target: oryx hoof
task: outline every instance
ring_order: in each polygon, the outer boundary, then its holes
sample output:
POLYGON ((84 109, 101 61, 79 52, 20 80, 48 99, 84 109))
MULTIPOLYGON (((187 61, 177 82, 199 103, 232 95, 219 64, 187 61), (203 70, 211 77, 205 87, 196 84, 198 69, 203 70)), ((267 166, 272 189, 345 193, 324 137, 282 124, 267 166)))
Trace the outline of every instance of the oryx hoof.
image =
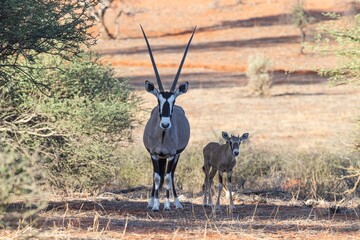
POLYGON ((164 208, 162 208, 166 211, 170 211, 171 210, 170 205, 170 200, 168 199, 165 200, 164 208))
POLYGON ((147 206, 148 209, 152 209, 154 205, 154 199, 155 198, 151 197, 147 206))
POLYGON ((183 209, 183 207, 180 203, 174 207, 176 207, 176 209, 183 209))
POLYGON ((154 212, 158 212, 159 211, 160 203, 159 199, 155 199, 154 202, 154 206, 153 204, 152 211, 154 212))
POLYGON ((211 208, 213 206, 207 203, 203 203, 203 207, 207 208, 211 208))
POLYGON ((182 205, 177 198, 174 200, 174 204, 176 208, 177 209, 183 209, 183 206, 182 205))
POLYGON ((154 208, 153 206, 152 211, 155 212, 159 212, 159 208, 154 208))

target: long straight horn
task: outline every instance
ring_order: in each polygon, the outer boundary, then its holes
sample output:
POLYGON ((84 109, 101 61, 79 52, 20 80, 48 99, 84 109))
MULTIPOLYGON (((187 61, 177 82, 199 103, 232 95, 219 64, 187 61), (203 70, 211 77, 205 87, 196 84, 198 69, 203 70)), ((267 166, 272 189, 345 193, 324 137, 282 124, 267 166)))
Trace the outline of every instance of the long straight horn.
POLYGON ((170 92, 174 92, 175 89, 183 66, 187 53, 188 50, 193 37, 196 30, 196 25, 195 27, 192 34, 190 39, 187 45, 182 59, 178 70, 173 82, 173 83, 171 87, 170 92))
POLYGON ((158 85, 159 89, 161 92, 165 90, 164 89, 158 72, 155 61, 153 56, 152 51, 150 46, 146 35, 141 25, 140 24, 141 29, 147 45, 148 50, 152 64, 154 70, 158 85))

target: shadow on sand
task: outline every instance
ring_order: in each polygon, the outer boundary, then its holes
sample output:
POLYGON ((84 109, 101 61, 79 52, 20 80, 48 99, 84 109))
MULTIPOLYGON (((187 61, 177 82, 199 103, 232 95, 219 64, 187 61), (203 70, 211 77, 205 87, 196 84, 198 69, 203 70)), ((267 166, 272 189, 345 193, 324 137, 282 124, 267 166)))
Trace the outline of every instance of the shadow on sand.
MULTIPOLYGON (((248 80, 244 73, 224 72, 196 72, 194 73, 182 73, 181 78, 178 82, 187 81, 189 82, 191 88, 201 88, 205 89, 210 88, 237 87, 245 86, 248 80)), ((304 72, 298 71, 300 72, 287 73, 283 71, 275 71, 272 76, 274 85, 283 85, 287 84, 294 85, 302 85, 323 83, 325 84, 328 78, 320 76, 315 72, 311 71, 304 72)), ((135 89, 140 90, 144 89, 144 84, 145 80, 154 81, 154 76, 152 75, 152 71, 149 71, 149 75, 142 75, 132 76, 129 81, 130 85, 135 89)), ((172 83, 174 75, 160 75, 164 86, 167 90, 172 83)))
MULTIPOLYGON (((100 230, 122 230, 126 227, 128 232, 148 232, 184 230, 185 231, 203 229, 205 222, 209 223, 209 228, 220 226, 223 229, 261 229, 266 232, 286 231, 290 232, 302 230, 348 232, 355 232, 360 230, 357 213, 360 209, 342 209, 342 211, 332 211, 328 208, 300 206, 288 206, 283 202, 278 204, 266 203, 246 203, 235 206, 235 210, 230 214, 227 205, 222 205, 221 210, 214 214, 211 208, 204 207, 200 204, 196 204, 190 201, 183 202, 184 209, 180 210, 173 209, 169 211, 160 210, 159 212, 153 212, 147 208, 147 200, 139 198, 130 199, 124 196, 124 194, 119 194, 108 199, 100 198, 92 201, 88 200, 56 201, 49 202, 48 206, 31 225, 44 230, 55 226, 60 227, 71 226, 75 228, 88 229, 92 229, 96 221, 96 228, 100 230), (346 223, 338 225, 336 223, 346 223)), ((7 212, 12 212, 21 211, 25 207, 20 203, 8 205, 7 212)), ((16 223, 7 227, 16 228, 16 223)))
MULTIPOLYGON (((201 26, 197 28, 197 32, 203 32, 216 31, 225 29, 246 28, 254 27, 271 26, 288 25, 292 25, 291 19, 292 17, 290 13, 286 14, 279 14, 260 17, 250 18, 242 20, 222 21, 216 24, 210 26, 202 27, 201 26)), ((318 23, 324 21, 328 21, 332 19, 328 16, 325 16, 322 11, 311 10, 306 12, 313 18, 313 23, 318 23)), ((189 29, 182 31, 174 33, 169 33, 163 34, 156 36, 147 36, 153 38, 158 38, 175 36, 191 34, 194 29, 189 29)), ((142 34, 141 36, 139 32, 139 37, 126 38, 129 39, 135 39, 142 38, 142 34)), ((345 13, 344 12, 334 12, 341 15, 345 13)))

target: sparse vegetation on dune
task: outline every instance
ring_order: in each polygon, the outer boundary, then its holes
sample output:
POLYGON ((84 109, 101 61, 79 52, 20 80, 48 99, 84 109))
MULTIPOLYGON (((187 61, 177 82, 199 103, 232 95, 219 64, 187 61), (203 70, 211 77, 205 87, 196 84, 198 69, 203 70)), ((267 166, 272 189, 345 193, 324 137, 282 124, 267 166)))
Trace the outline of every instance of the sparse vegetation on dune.
MULTIPOLYGON (((233 173, 233 186, 238 191, 276 191, 285 192, 290 195, 296 200, 301 200, 314 199, 318 200, 323 199, 329 201, 336 201, 345 197, 348 190, 354 187, 357 177, 344 178, 347 174, 347 167, 351 165, 356 164, 360 156, 357 154, 348 154, 345 152, 332 152, 331 149, 316 148, 299 151, 290 150, 285 147, 271 150, 267 148, 257 146, 245 145, 242 149, 233 173)), ((204 182, 202 145, 193 145, 182 155, 178 167, 179 168, 175 175, 176 182, 181 192, 195 195, 202 194, 202 186, 204 182)), ((149 157, 145 151, 138 152, 133 150, 118 153, 125 156, 119 163, 117 170, 119 168, 117 185, 125 186, 128 188, 134 188, 141 185, 150 186, 152 177, 151 161, 147 161, 149 157)))
POLYGON ((251 94, 263 96, 264 95, 269 95, 270 88, 272 87, 272 78, 271 74, 272 64, 271 60, 261 54, 257 54, 249 57, 248 62, 248 66, 246 74, 248 78, 248 84, 247 82, 248 89, 250 93, 251 94))

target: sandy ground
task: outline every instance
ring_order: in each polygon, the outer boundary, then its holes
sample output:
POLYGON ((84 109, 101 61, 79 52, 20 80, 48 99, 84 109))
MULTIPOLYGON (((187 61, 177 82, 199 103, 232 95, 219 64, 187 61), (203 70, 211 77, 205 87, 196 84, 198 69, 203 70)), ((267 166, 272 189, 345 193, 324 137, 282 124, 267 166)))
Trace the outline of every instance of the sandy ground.
MULTIPOLYGON (((138 190, 132 193, 122 194, 103 194, 96 198, 73 198, 50 202, 48 208, 38 216, 36 221, 24 228, 20 228, 16 231, 0 230, 1 239, 27 239, 31 236, 35 239, 46 239, 54 237, 58 239, 192 239, 275 239, 283 238, 288 239, 360 239, 359 207, 335 207, 326 203, 314 206, 305 206, 301 201, 283 201, 287 196, 280 194, 270 197, 235 195, 235 211, 229 212, 228 206, 228 199, 222 199, 221 211, 214 212, 209 208, 204 208, 201 203, 203 198, 195 196, 191 197, 181 196, 184 209, 167 211, 153 212, 147 209, 146 191, 138 190)), ((9 208, 10 213, 22 207, 15 204, 9 208)), ((12 224, 18 224, 9 220, 9 230, 12 224)))

